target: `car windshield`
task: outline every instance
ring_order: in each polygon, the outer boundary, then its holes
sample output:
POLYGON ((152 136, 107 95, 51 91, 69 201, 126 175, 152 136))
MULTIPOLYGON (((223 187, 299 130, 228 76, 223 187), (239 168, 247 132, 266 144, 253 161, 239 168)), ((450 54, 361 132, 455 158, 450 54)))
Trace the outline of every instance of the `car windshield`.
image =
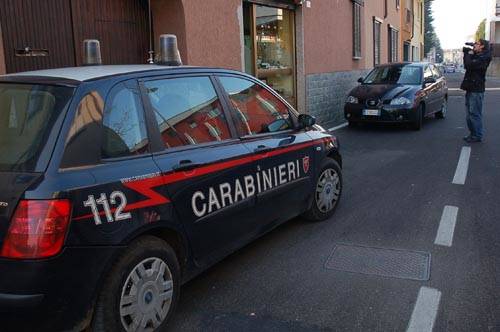
POLYGON ((72 96, 73 88, 42 85, 0 83, 0 171, 20 171, 27 172, 40 171, 44 166, 38 164, 39 157, 46 146, 49 135, 53 129, 56 119, 69 102, 72 96))
POLYGON ((419 66, 403 65, 397 65, 393 66, 387 66, 377 67, 373 69, 363 81, 363 84, 405 84, 416 85, 421 83, 421 69, 419 66))

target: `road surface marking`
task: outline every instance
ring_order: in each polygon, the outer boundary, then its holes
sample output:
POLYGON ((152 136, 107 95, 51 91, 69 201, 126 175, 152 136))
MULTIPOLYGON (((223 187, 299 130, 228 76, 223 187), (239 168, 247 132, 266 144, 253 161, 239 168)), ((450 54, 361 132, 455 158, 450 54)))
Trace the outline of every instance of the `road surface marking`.
POLYGON ((455 174, 452 183, 455 184, 460 184, 464 186, 467 175, 469 165, 469 161, 471 152, 471 147, 466 146, 462 147, 462 148, 459 160, 455 174))
POLYGON ((345 123, 344 123, 335 127, 333 127, 327 130, 329 131, 332 132, 330 131, 334 131, 345 127, 349 125, 348 124, 347 122, 345 123))
POLYGON ((407 332, 431 332, 433 328, 438 311, 441 296, 441 292, 436 289, 425 287, 421 287, 418 296, 407 330, 407 332))
MULTIPOLYGON (((500 91, 500 88, 487 88, 484 90, 489 91, 500 91)), ((448 91, 463 91, 462 89, 458 88, 448 88, 448 91)))
POLYGON ((454 232, 456 224, 458 212, 458 207, 452 206, 445 206, 442 215, 436 238, 434 244, 439 245, 451 247, 452 245, 454 232))

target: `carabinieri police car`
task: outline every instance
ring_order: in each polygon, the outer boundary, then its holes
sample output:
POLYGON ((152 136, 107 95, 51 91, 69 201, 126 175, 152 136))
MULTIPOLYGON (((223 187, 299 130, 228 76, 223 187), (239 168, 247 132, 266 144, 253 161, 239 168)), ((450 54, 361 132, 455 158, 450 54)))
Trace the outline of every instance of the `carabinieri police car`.
POLYGON ((341 159, 336 138, 315 125, 313 116, 298 113, 274 91, 253 77, 232 70, 151 64, 118 66, 92 66, 36 71, 0 77, 0 252, 0 331, 52 331, 89 329, 93 331, 159 331, 164 329, 179 297, 181 285, 232 252, 298 214, 314 221, 327 220, 335 210, 342 191, 341 159))

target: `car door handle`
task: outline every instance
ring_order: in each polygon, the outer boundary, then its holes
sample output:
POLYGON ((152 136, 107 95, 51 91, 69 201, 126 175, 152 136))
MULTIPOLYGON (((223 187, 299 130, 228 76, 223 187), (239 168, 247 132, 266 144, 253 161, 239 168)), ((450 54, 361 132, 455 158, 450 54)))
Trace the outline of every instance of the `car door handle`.
POLYGON ((273 150, 273 148, 263 145, 258 145, 254 150, 255 153, 269 152, 269 151, 273 150))
POLYGON ((190 160, 180 160, 178 164, 173 166, 172 169, 175 171, 184 171, 189 170, 194 168, 199 167, 203 165, 203 163, 199 163, 193 162, 190 160))

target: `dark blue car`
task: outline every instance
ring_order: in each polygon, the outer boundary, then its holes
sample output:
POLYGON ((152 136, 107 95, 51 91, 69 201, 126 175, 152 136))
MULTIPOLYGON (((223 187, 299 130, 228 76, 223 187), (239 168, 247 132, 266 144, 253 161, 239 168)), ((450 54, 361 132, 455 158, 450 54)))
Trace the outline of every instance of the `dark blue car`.
POLYGON ((254 78, 238 72, 218 69, 151 65, 125 66, 96 66, 39 71, 0 77, 0 330, 5 331, 50 331, 90 329, 96 331, 158 331, 164 329, 179 297, 180 285, 239 248, 291 218, 302 215, 313 221, 327 220, 336 208, 342 191, 341 159, 336 138, 314 124, 314 118, 297 112, 271 89, 254 78))

